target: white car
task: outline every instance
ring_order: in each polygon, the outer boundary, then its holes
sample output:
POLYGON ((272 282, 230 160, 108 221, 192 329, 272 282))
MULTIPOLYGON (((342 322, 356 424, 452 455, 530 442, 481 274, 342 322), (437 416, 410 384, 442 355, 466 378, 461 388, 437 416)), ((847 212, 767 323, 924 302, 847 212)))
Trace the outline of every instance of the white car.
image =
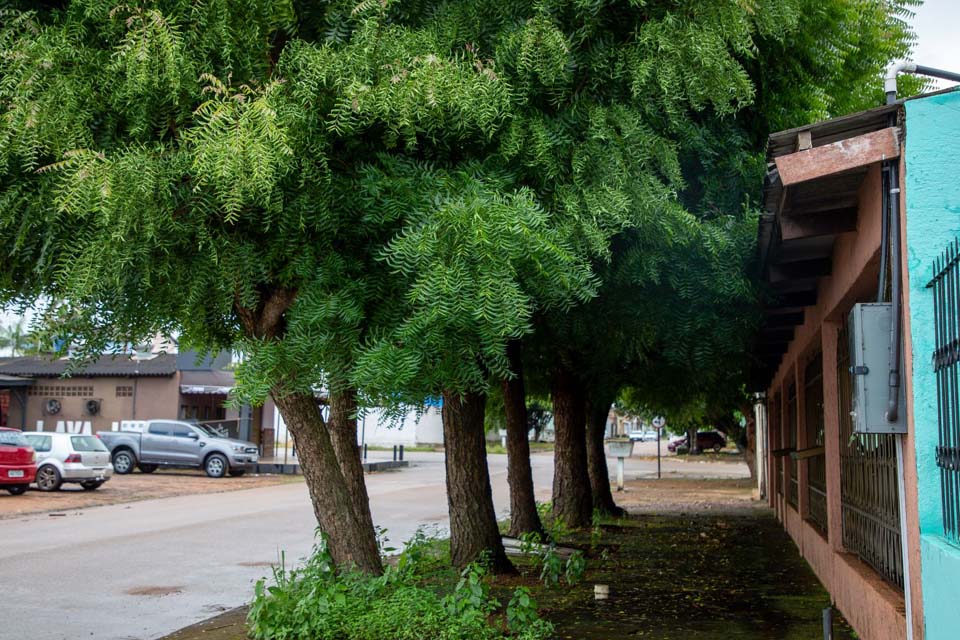
POLYGON ((37 453, 37 463, 36 484, 41 491, 57 491, 63 483, 79 483, 84 490, 95 490, 112 477, 114 469, 110 459, 110 452, 102 442, 94 436, 77 434, 46 432, 29 432, 24 434, 24 438, 37 453))
POLYGON ((628 436, 631 441, 637 441, 641 442, 658 440, 658 432, 651 430, 633 430, 629 432, 628 436))

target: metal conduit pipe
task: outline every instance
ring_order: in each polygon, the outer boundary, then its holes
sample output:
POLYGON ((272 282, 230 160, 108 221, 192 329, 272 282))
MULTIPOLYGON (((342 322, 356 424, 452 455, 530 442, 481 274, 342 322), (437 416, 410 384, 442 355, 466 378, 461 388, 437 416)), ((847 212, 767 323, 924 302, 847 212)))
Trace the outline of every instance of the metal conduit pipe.
POLYGON ((889 229, 888 200, 889 195, 888 190, 888 167, 884 164, 881 168, 881 248, 879 273, 877 294, 876 301, 879 303, 885 301, 887 286, 887 274, 889 267, 888 263, 889 247, 889 229))
POLYGON ((960 82, 960 73, 948 71, 916 64, 911 62, 904 62, 891 65, 887 70, 885 77, 884 88, 886 95, 887 104, 891 104, 897 100, 897 76, 901 73, 908 73, 929 76, 952 81, 960 82))
POLYGON ((898 161, 884 161, 887 171, 887 197, 889 221, 889 251, 891 268, 890 281, 892 313, 890 339, 890 365, 888 385, 888 405, 885 419, 890 422, 897 422, 899 413, 900 367, 900 346, 902 330, 900 232, 899 207, 900 195, 898 161))

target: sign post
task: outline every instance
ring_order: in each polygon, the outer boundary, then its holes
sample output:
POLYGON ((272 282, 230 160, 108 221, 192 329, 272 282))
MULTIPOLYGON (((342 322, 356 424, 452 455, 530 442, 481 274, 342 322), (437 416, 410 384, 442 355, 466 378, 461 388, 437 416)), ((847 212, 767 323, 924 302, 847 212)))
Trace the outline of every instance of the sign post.
POLYGON ((661 450, 662 430, 666 422, 664 416, 657 416, 652 421, 653 426, 657 429, 657 478, 661 480, 661 450))

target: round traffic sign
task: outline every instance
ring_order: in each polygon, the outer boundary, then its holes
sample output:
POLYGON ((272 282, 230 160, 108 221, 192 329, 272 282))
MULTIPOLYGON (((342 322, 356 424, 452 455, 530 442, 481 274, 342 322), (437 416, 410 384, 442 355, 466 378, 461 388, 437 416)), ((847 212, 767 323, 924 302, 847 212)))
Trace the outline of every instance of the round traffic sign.
POLYGON ((652 424, 655 428, 660 429, 665 425, 666 421, 663 416, 658 416, 652 419, 652 424))

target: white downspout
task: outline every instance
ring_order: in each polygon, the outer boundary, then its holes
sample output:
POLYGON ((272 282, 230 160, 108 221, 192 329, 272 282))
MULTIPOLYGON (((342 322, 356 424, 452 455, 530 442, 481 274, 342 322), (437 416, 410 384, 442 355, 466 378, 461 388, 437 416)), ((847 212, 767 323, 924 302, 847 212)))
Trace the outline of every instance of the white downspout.
POLYGON ((903 569, 906 630, 906 640, 913 640, 913 623, 909 555, 906 519, 906 500, 903 449, 906 434, 895 436, 898 473, 898 498, 900 518, 901 552, 903 569))

